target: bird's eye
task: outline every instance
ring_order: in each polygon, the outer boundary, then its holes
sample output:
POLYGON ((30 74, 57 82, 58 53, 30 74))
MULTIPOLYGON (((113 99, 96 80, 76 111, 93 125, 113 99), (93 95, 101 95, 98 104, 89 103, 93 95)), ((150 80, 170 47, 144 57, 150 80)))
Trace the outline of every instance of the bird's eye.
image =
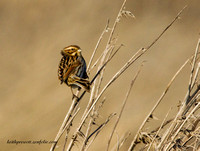
POLYGON ((74 50, 74 48, 70 49, 73 50, 74 50))

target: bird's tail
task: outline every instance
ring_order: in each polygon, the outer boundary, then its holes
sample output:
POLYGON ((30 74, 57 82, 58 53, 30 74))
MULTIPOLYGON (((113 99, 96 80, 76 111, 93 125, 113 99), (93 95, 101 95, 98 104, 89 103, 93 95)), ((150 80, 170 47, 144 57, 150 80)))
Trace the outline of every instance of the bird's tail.
POLYGON ((88 92, 90 92, 90 85, 91 85, 89 81, 90 80, 85 79, 75 76, 73 76, 73 80, 74 80, 73 84, 77 85, 82 88, 86 90, 88 92))

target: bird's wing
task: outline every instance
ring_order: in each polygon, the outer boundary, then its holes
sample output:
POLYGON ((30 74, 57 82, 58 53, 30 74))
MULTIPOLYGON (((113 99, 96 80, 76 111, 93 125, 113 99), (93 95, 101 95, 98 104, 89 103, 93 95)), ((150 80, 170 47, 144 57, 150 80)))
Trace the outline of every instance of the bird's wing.
POLYGON ((63 82, 63 78, 64 70, 66 66, 65 65, 66 57, 62 57, 59 64, 58 73, 58 77, 61 82, 62 85, 63 82))
POLYGON ((69 66, 65 68, 63 77, 63 81, 64 81, 68 78, 71 73, 73 73, 73 72, 76 68, 77 67, 81 65, 82 63, 81 62, 77 60, 77 61, 72 64, 69 66))

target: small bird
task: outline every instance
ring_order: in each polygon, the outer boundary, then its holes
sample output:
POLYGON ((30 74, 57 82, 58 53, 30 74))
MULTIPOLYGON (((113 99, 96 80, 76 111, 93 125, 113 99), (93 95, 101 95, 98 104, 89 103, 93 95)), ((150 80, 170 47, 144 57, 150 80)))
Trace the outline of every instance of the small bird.
POLYGON ((58 77, 61 82, 62 85, 63 81, 65 83, 71 88, 72 96, 73 94, 72 99, 75 97, 78 98, 73 92, 72 88, 78 88, 79 90, 82 88, 86 90, 88 92, 90 92, 90 84, 86 70, 86 63, 81 53, 81 49, 79 46, 75 45, 71 45, 69 46, 64 48, 61 52, 62 57, 59 64, 58 73, 58 77))

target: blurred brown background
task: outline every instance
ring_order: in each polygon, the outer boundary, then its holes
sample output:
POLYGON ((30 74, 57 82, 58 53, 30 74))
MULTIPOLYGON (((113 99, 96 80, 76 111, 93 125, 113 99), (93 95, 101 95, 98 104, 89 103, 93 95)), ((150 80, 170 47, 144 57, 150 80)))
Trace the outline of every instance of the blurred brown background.
MULTIPOLYGON (((7 144, 7 140, 53 140, 62 122, 71 102, 71 93, 69 88, 65 85, 60 85, 57 76, 57 68, 61 57, 60 52, 62 48, 71 44, 78 44, 83 50, 83 55, 88 63, 93 50, 100 35, 109 17, 112 24, 121 6, 123 0, 101 0, 97 1, 89 0, 70 0, 46 0, 40 1, 14 0, 10 1, 4 0, 0 0, 0 46, 1 50, 0 61, 1 80, 0 87, 0 142, 1 150, 32 151, 50 150, 50 145, 44 144, 40 145, 26 144, 19 145, 11 144, 7 144)), ((172 77, 185 60, 193 54, 199 36, 200 28, 200 4, 199 0, 139 0, 141 1, 127 0, 126 9, 132 12, 136 17, 136 19, 127 18, 122 19, 116 30, 116 34, 119 37, 118 44, 123 43, 125 46, 109 64, 107 68, 104 80, 104 85, 114 74, 139 48, 144 47, 151 43, 156 37, 172 20, 187 3, 188 7, 181 16, 181 17, 158 42, 141 58, 124 73, 108 90, 104 95, 107 100, 102 111, 100 112, 102 117, 101 122, 112 112, 118 112, 130 83, 136 71, 143 60, 147 61, 144 66, 140 75, 136 82, 129 99, 121 120, 117 128, 118 135, 122 136, 127 130, 133 133, 122 149, 125 150, 129 146, 131 140, 142 121, 161 94, 172 77)), ((156 112, 156 116, 159 120, 153 121, 149 128, 153 127, 161 122, 164 116, 171 106, 174 106, 174 111, 177 111, 176 106, 178 101, 183 99, 187 88, 190 68, 187 66, 172 86, 169 93, 163 101, 156 112)), ((101 151, 105 149, 114 120, 113 119, 97 138, 89 150, 97 150, 101 151)), ((77 123, 88 100, 89 94, 87 94, 80 104, 81 110, 76 121, 77 123)), ((104 49, 106 40, 105 38, 98 51, 97 56, 104 49)), ((116 133, 113 138, 113 143, 117 141, 116 133)), ((57 149, 62 151, 62 145, 57 149)), ((77 145, 73 150, 78 150, 77 145)))

